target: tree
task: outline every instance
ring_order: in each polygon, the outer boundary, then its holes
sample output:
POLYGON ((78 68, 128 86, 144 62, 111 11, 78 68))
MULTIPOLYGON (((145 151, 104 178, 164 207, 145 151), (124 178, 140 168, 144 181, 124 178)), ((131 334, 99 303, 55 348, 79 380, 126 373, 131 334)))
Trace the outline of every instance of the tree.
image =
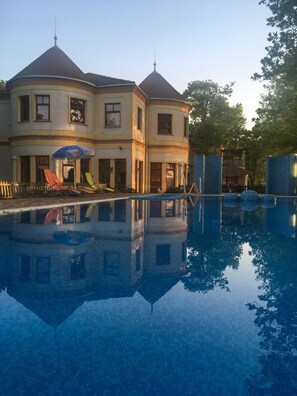
POLYGON ((260 107, 257 111, 257 117, 254 130, 261 133, 261 138, 267 154, 286 154, 297 150, 297 116, 296 112, 297 104, 297 9, 295 0, 263 0, 259 3, 268 5, 273 15, 267 20, 267 24, 275 30, 269 34, 268 39, 270 45, 266 48, 267 54, 261 61, 262 64, 261 73, 254 74, 253 78, 266 81, 266 86, 267 93, 261 97, 260 107))
POLYGON ((5 88, 6 84, 6 81, 2 80, 0 80, 0 88, 5 88))
POLYGON ((267 5, 272 13, 271 17, 267 19, 267 25, 275 29, 275 30, 268 35, 268 41, 270 44, 266 49, 268 54, 261 60, 262 66, 262 74, 255 73, 254 77, 270 81, 273 81, 280 76, 288 81, 296 82, 297 70, 297 29, 297 9, 295 0, 261 0, 259 4, 267 5))
POLYGON ((190 138, 193 149, 197 152, 206 154, 211 152, 215 148, 224 145, 224 147, 237 147, 244 132, 245 122, 242 105, 238 104, 234 106, 230 106, 228 99, 232 94, 233 82, 222 87, 211 80, 206 80, 202 81, 193 81, 189 83, 187 88, 183 94, 192 105, 190 131, 190 138))

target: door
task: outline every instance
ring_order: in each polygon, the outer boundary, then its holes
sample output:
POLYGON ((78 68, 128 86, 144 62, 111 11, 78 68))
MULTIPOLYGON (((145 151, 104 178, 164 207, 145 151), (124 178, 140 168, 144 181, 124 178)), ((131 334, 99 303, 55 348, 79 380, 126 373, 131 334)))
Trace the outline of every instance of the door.
POLYGON ((47 156, 36 156, 36 182, 39 183, 43 183, 45 182, 44 169, 48 169, 49 167, 49 157, 47 156))
POLYGON ((124 190, 126 187, 126 160, 124 159, 116 159, 115 162, 115 188, 120 190, 124 190))
POLYGON ((100 159, 99 162, 99 183, 103 184, 107 184, 107 187, 110 187, 110 170, 111 172, 110 163, 110 159, 100 159))
POLYGON ((84 159, 81 159, 81 175, 80 179, 82 183, 87 183, 87 182, 86 178, 85 173, 90 171, 90 159, 86 158, 82 158, 84 159))
POLYGON ((169 190, 174 188, 175 186, 175 164, 173 163, 167 163, 166 166, 166 190, 169 190))
POLYGON ((24 183, 29 183, 30 181, 30 156, 22 156, 20 157, 21 161, 21 182, 24 183))
POLYGON ((150 192, 155 193, 162 189, 162 163, 151 163, 150 182, 150 192))
POLYGON ((143 191, 143 161, 140 161, 136 160, 135 163, 135 191, 138 192, 142 193, 143 191))
POLYGON ((139 161, 139 192, 142 193, 143 193, 143 161, 139 161))

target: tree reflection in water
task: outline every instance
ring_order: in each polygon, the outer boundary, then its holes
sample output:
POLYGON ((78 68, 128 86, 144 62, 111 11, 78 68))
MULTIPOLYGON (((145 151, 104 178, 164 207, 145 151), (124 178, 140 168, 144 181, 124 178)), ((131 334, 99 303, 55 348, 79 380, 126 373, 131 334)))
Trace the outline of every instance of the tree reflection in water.
POLYGON ((228 209, 226 209, 227 215, 224 219, 224 211, 222 225, 220 233, 210 232, 198 235, 191 232, 188 235, 188 248, 187 273, 183 279, 184 285, 186 289, 192 292, 196 292, 205 293, 218 287, 229 292, 228 284, 228 280, 225 275, 226 267, 238 269, 240 258, 243 252, 243 244, 248 242, 251 236, 257 235, 261 226, 261 220, 260 222, 261 213, 255 212, 250 213, 246 212, 244 216, 244 222, 237 219, 242 212, 238 211, 238 216, 231 217, 228 209))
POLYGON ((259 210, 255 212, 244 212, 241 225, 239 221, 224 222, 224 211, 221 233, 208 233, 200 235, 189 233, 188 240, 188 272, 183 278, 183 282, 186 289, 192 292, 206 293, 218 287, 229 292, 228 280, 224 274, 227 267, 238 269, 243 243, 249 244, 257 279, 260 283, 258 301, 248 303, 246 308, 255 313, 254 323, 259 328, 260 344, 264 354, 258 358, 262 369, 245 381, 249 395, 297 395, 297 243, 290 225, 290 218, 295 215, 296 211, 294 204, 287 202, 277 209, 259 210))
POLYGON ((188 250, 187 273, 182 280, 186 289, 191 292, 196 292, 205 293, 218 287, 229 291, 227 277, 224 275, 227 265, 235 269, 239 267, 239 259, 242 253, 242 248, 240 240, 237 237, 236 233, 225 234, 224 230, 221 234, 206 234, 199 236, 193 234, 189 235, 188 242, 188 250))
POLYGON ((251 395, 278 395, 282 394, 291 395, 297 395, 297 382, 296 378, 297 368, 297 266, 297 245, 295 239, 286 239, 271 235, 260 240, 252 239, 250 243, 254 257, 252 262, 256 268, 257 277, 261 282, 259 301, 248 304, 248 308, 256 314, 255 324, 259 327, 259 334, 262 339, 261 346, 265 353, 260 359, 261 371, 246 382, 251 395))

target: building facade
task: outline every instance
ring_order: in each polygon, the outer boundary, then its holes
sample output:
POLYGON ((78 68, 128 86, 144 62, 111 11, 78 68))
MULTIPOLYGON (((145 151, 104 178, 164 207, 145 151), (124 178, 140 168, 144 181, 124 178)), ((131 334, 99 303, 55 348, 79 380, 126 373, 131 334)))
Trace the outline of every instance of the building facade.
POLYGON ((5 89, 0 90, 0 180, 15 181, 26 183, 44 183, 43 169, 49 168, 56 172, 59 177, 66 182, 74 182, 73 162, 52 159, 52 154, 61 147, 75 144, 95 149, 95 158, 76 160, 76 183, 85 183, 85 172, 90 172, 96 182, 104 183, 113 188, 124 191, 128 186, 139 192, 151 192, 164 191, 183 183, 188 163, 189 146, 188 133, 188 121, 190 106, 176 90, 155 70, 139 85, 132 81, 108 77, 92 73, 84 73, 58 46, 54 45, 19 73, 7 82, 5 89))

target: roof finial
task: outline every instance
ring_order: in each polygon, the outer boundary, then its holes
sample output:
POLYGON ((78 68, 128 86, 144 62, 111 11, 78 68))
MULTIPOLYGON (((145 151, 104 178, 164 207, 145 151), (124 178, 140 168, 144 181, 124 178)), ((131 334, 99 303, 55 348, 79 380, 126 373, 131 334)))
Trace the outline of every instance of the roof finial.
POLYGON ((56 14, 55 16, 55 31, 54 42, 54 46, 57 46, 57 42, 56 27, 56 14))
POLYGON ((154 71, 156 71, 156 44, 154 47, 154 65, 153 63, 154 67, 154 71))

